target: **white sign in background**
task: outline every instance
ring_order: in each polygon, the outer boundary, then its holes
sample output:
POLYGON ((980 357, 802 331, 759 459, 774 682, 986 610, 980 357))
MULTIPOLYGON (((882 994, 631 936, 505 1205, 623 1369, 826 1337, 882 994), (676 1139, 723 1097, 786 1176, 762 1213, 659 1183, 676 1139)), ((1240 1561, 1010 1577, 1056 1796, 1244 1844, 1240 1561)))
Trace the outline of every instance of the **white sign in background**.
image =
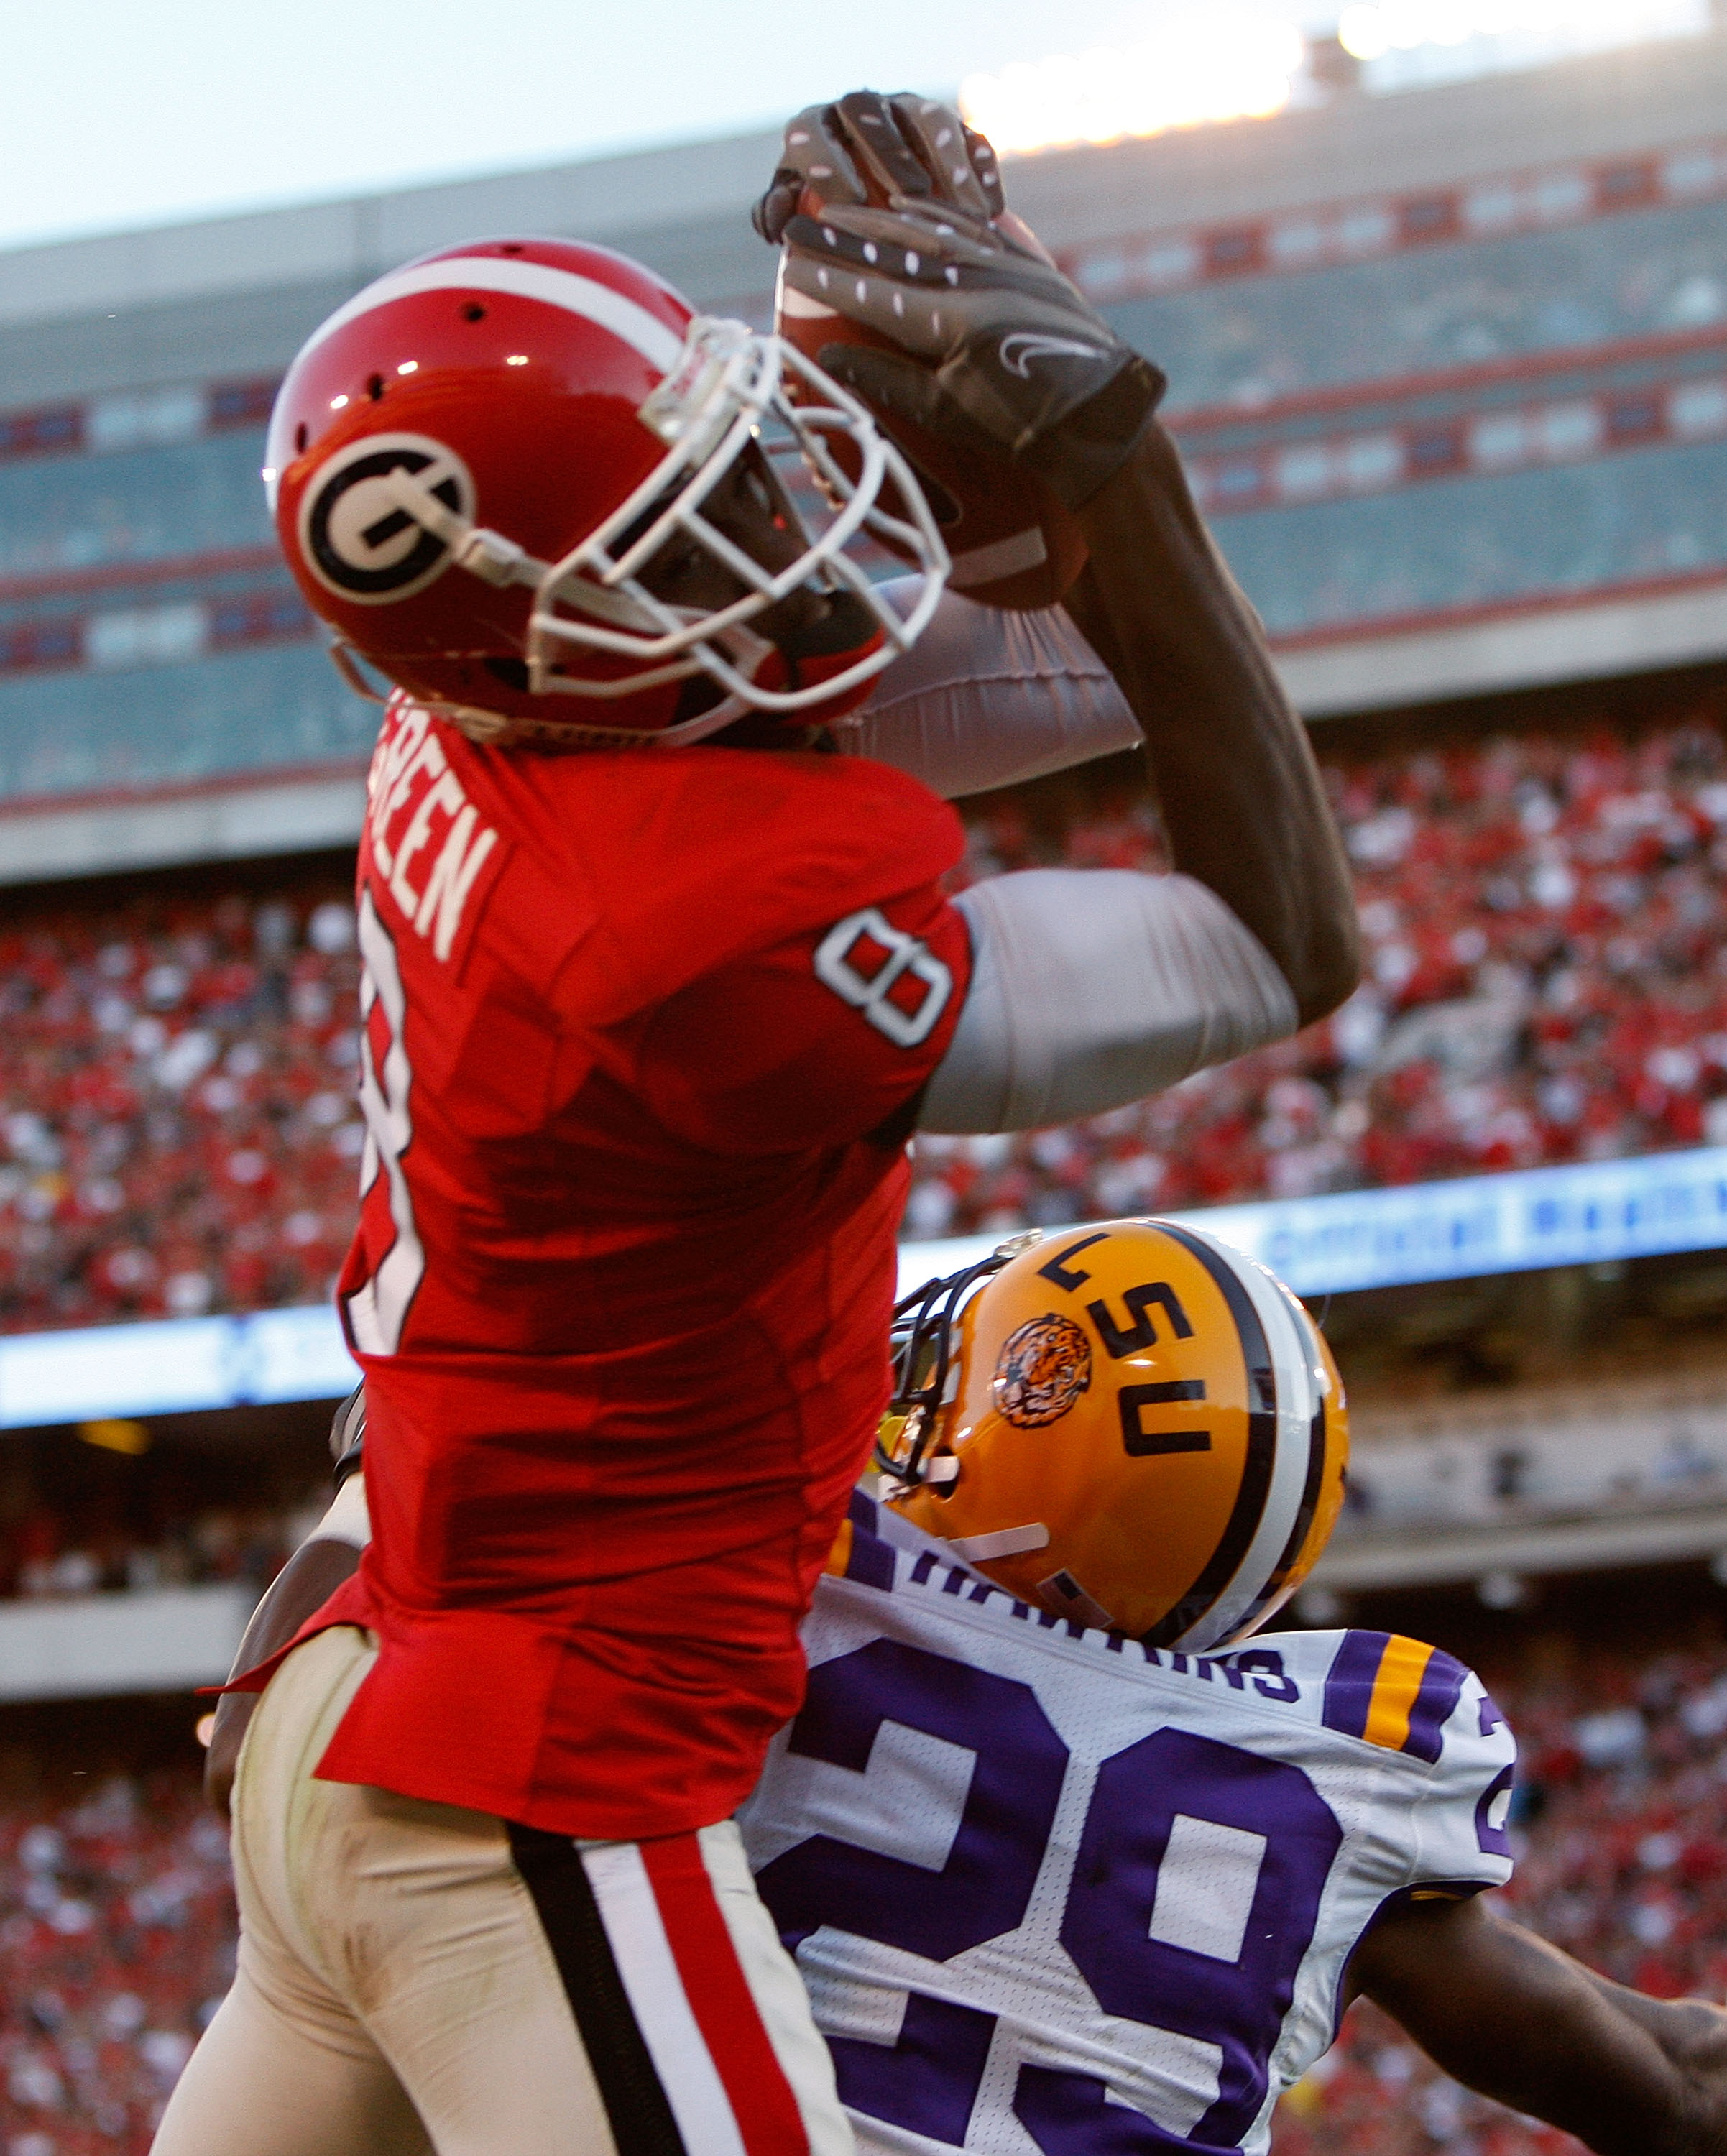
MULTIPOLYGON (((1416 1185, 1232 1205, 1171 1216, 1205 1227, 1265 1262, 1303 1296, 1727 1247, 1727 1146, 1416 1185)), ((332 1308, 319 1306, 214 1318, 151 1322, 0 1338, 0 1428, 22 1428, 104 1418, 193 1412, 247 1404, 341 1398, 357 1379, 332 1308)), ((900 1247, 900 1292, 984 1257, 1001 1238, 987 1234, 900 1247)), ((1076 1224, 1050 1231, 1052 1239, 1077 1231, 1076 1224)))
MULTIPOLYGON (((1303 1296, 1727 1247, 1727 1147, 1279 1201, 1253 1202, 1169 1215, 1210 1230, 1264 1262, 1303 1296)), ((933 1274, 952 1272, 986 1255, 1000 1237, 974 1235, 901 1247, 901 1291, 905 1292, 933 1274)), ((1078 1231, 1077 1225, 1050 1231, 1051 1239, 1078 1231)))

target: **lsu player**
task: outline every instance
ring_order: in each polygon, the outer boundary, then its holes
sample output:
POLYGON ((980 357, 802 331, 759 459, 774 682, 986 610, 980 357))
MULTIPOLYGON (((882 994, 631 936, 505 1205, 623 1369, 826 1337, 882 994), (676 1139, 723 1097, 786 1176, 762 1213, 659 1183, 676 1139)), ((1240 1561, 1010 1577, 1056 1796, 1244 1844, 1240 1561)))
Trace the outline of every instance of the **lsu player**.
POLYGON ((1441 1650, 1375 1630, 1260 1632, 1324 1549, 1341 1500, 1348 1437, 1343 1394, 1323 1337, 1268 1271, 1194 1227, 1118 1220, 1059 1235, 930 1288, 906 1317, 885 1502, 857 1497, 804 1627, 810 1691, 740 1817, 757 1882, 804 1979, 863 2156, 967 2150, 1088 2156, 1265 2150, 1276 2100, 1328 2046, 1352 1997, 1375 1999, 1454 2076, 1614 2156, 1727 2148, 1727 2014, 1700 2002, 1653 2001, 1596 1976, 1476 1898, 1509 1876, 1513 1735, 1477 1676, 1441 1650))
MULTIPOLYGON (((862 400, 779 338, 700 316, 645 268, 568 241, 498 238, 444 249, 368 285, 311 334, 280 388, 266 452, 278 536, 352 679, 389 682, 358 860, 364 1187, 337 1302, 366 1377, 372 1542, 334 1593, 295 1639, 262 1625, 234 1820, 244 1927, 239 1974, 164 2118, 161 2156, 227 2152, 244 2100, 250 2156, 342 2147, 786 2156, 844 2144, 825 2053, 749 1881, 730 1819, 803 1687, 798 1625, 877 1424, 910 1133, 1025 1128, 1118 1106, 1317 1018, 1354 984, 1349 877, 1303 729, 1278 686, 1257 623, 1213 552, 1154 414, 1162 377, 1105 328, 1055 268, 1000 254, 960 201, 941 107, 846 100, 859 157, 873 116, 943 206, 923 250, 848 276, 846 304, 924 324, 932 263, 968 336, 941 376, 960 385, 1017 321, 1049 363, 991 383, 1005 472, 1020 459, 1077 519, 1091 554, 1066 609, 1020 619, 943 597, 944 546, 917 481, 862 400), (941 881, 962 850, 951 795, 1118 747, 1144 732, 1177 865, 1171 876, 1031 870, 948 900, 941 881), (774 438, 826 484, 830 509, 806 532, 764 450, 774 438), (889 539, 915 563, 897 593, 871 583, 863 540, 889 539)), ((792 221, 786 247, 808 275, 824 241, 792 221)))

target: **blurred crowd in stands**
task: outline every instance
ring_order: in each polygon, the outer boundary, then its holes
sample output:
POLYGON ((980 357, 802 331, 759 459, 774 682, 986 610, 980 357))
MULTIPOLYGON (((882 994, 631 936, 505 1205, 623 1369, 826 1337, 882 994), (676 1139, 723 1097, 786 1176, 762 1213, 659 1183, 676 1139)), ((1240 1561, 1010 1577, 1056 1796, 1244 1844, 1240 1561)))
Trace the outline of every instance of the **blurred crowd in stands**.
POLYGON ((72 1807, 15 1801, 0 1807, 0 1957, 5 1969, 3 2026, 0 2026, 0 2148, 6 2156, 144 2156, 168 2093, 233 1975, 235 1939, 225 1830, 205 1809, 192 1772, 112 1780, 72 1807))
POLYGON ((48 1505, 39 1504, 14 1518, 0 1518, 0 1598, 58 1602, 98 1594, 238 1582, 260 1594, 289 1554, 316 1522, 327 1493, 321 1487, 306 1506, 288 1511, 264 1507, 209 1508, 166 1523, 147 1535, 116 1523, 93 1528, 86 1522, 74 1523, 48 1505))
MULTIPOLYGON (((1727 1140, 1727 756, 1712 705, 1633 737, 1524 734, 1333 766, 1329 773, 1356 872, 1369 978, 1340 1013, 1294 1040, 1117 1114, 1022 1137, 920 1138, 905 1233, 915 1239, 1636 1153, 1727 1140)), ((357 968, 350 900, 332 875, 265 899, 141 896, 113 916, 71 906, 0 936, 0 1019, 9 1046, 0 1116, 0 1328, 13 1331, 317 1301, 327 1296, 351 1228, 363 1131, 355 1101, 357 968)), ((1149 869, 1164 858, 1154 813, 1144 798, 1098 799, 1062 814, 1035 790, 976 804, 966 878, 1044 862, 1149 869)))
POLYGON ((1225 554, 1273 638, 1320 633, 1347 625, 1426 617, 1718 571, 1727 560, 1727 446, 1719 440, 1683 446, 1658 445, 1630 455, 1477 476, 1307 505, 1263 508, 1221 520, 1217 534, 1225 554))
MULTIPOLYGON (((7 1973, 0 2008, 0 2151, 6 2156, 143 2156, 166 2095, 232 1975, 234 1922, 224 1832, 201 1809, 190 1763, 181 1776, 111 1782, 75 1805, 0 1800, 0 1951, 7 1973)), ((1519 1871, 1506 1900, 1518 1917, 1607 1974, 1659 1996, 1727 1997, 1727 1649, 1534 1667, 1513 1681, 1494 1673, 1494 1691, 1520 1734, 1521 1783, 1513 1815, 1519 1871)), ((1470 2095, 1444 2076, 1382 2015, 1358 2005, 1338 2045, 1280 2107, 1274 2156, 1576 2156, 1578 2144, 1470 2095)))
POLYGON ((3 580, 122 562, 152 562, 270 542, 271 527, 259 475, 265 441, 262 430, 247 428, 197 439, 84 454, 20 456, 0 463, 0 604, 4 604, 3 580))
POLYGON ((75 906, 35 926, 0 935, 0 1023, 8 1043, 0 1139, 0 1326, 13 1330, 319 1301, 325 1297, 352 1229, 362 1129, 355 1100, 357 973, 352 896, 332 875, 280 899, 151 897, 110 917, 75 906))
POLYGON ((322 649, 309 639, 227 649, 181 662, 103 670, 40 669, 0 676, 0 799, 17 800, 182 783, 262 771, 280 778, 285 767, 324 766, 323 776, 357 776, 367 762, 376 732, 376 712, 346 688, 322 649))
MULTIPOLYGON (((1692 722, 1627 739, 1529 736, 1333 767, 1329 774, 1353 859, 1366 948, 1367 981, 1336 1016, 1298 1037, 1132 1109, 1028 1137, 919 1138, 907 1235, 922 1237, 1457 1175, 1727 1141, 1727 757, 1714 724, 1692 722)), ((1154 818, 1143 803, 1041 833, 1014 803, 984 812, 973 825, 969 871, 977 875, 1058 857, 1081 865, 1148 868, 1161 859, 1154 818)))

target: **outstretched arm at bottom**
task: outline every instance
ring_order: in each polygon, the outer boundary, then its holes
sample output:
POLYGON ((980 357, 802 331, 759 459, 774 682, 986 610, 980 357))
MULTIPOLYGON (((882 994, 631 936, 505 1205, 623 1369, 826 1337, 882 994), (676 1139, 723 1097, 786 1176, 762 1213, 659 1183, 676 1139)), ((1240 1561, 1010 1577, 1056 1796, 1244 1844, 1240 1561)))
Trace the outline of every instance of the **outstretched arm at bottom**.
POLYGON ((1699 2000, 1658 2001, 1606 1980, 1478 1900, 1416 1902, 1387 1913, 1366 1933, 1351 1964, 1350 1986, 1389 2012, 1444 2070, 1472 2088, 1572 2133, 1600 2156, 1716 2156, 1727 2147, 1727 2012, 1699 2000))

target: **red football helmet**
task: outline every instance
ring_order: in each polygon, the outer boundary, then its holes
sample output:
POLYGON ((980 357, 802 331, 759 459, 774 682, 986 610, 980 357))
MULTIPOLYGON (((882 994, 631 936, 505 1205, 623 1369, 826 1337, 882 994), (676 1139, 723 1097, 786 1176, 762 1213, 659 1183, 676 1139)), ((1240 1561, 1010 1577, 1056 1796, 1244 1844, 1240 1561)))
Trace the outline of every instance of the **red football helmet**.
POLYGON ((334 632, 338 664, 364 690, 355 654, 476 738, 612 746, 699 740, 754 710, 825 722, 860 701, 866 681, 914 640, 933 612, 948 567, 942 539, 906 465, 861 403, 782 341, 692 311, 649 271, 606 249, 553 240, 486 240, 439 251, 378 280, 337 311, 301 348, 279 393, 270 425, 265 479, 282 547, 307 602, 334 632), (764 566, 723 529, 714 494, 747 473, 776 531, 780 567, 764 566), (828 634, 780 649, 748 625, 769 608, 810 585, 833 595, 828 634), (904 619, 876 590, 856 553, 867 534, 913 556, 923 581, 904 619), (656 567, 695 547, 725 572, 717 604, 671 604, 651 588, 656 567), (799 521, 765 459, 801 456, 834 506, 813 538, 799 521), (844 441, 857 475, 848 478, 830 444, 844 441))

